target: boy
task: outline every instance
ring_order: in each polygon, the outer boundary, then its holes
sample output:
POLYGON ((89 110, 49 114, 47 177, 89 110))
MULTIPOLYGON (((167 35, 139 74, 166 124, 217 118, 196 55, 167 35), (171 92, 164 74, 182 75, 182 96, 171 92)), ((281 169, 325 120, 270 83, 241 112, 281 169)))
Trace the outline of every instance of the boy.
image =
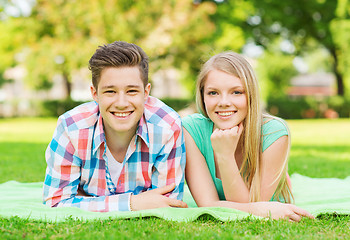
POLYGON ((131 211, 162 207, 187 207, 186 203, 182 202, 184 182, 185 151, 181 121, 177 113, 159 100, 150 96, 150 85, 148 81, 148 57, 140 47, 134 44, 118 41, 99 47, 89 61, 89 68, 92 73, 91 95, 95 101, 83 104, 67 112, 59 117, 57 126, 53 138, 46 151, 47 167, 43 195, 45 204, 52 207, 61 206, 72 206, 91 211, 131 211))

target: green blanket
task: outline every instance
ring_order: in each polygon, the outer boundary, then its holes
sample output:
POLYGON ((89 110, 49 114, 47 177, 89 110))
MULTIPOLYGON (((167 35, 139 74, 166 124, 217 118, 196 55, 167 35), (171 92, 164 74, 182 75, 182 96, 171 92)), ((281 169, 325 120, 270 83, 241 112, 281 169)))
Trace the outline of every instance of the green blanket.
MULTIPOLYGON (((232 209, 224 208, 197 208, 187 188, 185 190, 184 201, 188 203, 189 209, 165 208, 139 211, 137 212, 113 212, 101 213, 89 212, 76 208, 51 208, 42 204, 42 183, 22 183, 11 181, 0 185, 0 216, 5 217, 18 216, 22 218, 37 219, 48 221, 62 221, 68 218, 81 219, 101 219, 116 218, 125 219, 139 217, 150 217, 152 216, 174 221, 192 221, 203 215, 210 215, 215 218, 222 221, 227 221, 239 219, 249 216, 247 213, 232 209)), ((296 205, 309 211, 316 216, 322 213, 327 213, 350 214, 350 176, 345 179, 327 178, 311 178, 303 176, 294 173, 291 178, 292 182, 296 205)))

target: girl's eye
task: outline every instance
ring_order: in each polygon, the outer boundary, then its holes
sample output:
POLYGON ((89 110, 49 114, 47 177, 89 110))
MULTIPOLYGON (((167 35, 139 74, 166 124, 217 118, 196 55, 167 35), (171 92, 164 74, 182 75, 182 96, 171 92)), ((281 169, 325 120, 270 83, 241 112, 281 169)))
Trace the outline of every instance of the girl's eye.
POLYGON ((241 91, 235 91, 233 92, 235 95, 239 95, 244 93, 241 91))
POLYGON ((217 95, 217 92, 215 91, 209 91, 207 94, 211 96, 217 95))

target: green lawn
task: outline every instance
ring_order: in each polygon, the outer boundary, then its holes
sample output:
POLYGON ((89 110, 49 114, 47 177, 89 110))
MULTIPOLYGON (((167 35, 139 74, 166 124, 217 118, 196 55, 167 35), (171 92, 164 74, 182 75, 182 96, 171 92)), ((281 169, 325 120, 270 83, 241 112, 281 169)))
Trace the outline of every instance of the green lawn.
MULTIPOLYGON (((314 220, 305 219, 299 223, 292 223, 282 220, 277 221, 265 220, 255 220, 248 218, 241 221, 220 222, 209 216, 205 216, 193 222, 187 223, 178 223, 155 218, 123 220, 83 221, 69 219, 61 223, 51 223, 22 219, 15 217, 8 219, 0 217, 0 239, 94 239, 98 238, 109 239, 128 239, 132 238, 145 239, 190 239, 194 238, 213 239, 222 238, 232 239, 236 238, 245 239, 255 238, 260 239, 348 239, 350 235, 350 216, 343 216, 323 215, 314 220)), ((311 177, 332 177, 343 178, 350 175, 350 120, 292 120, 288 121, 292 134, 292 147, 289 165, 289 174, 296 172, 311 177)), ((43 181, 45 173, 45 165, 44 152, 56 126, 56 119, 36 119, 0 119, 0 183, 12 180, 23 182, 34 182, 43 181)))

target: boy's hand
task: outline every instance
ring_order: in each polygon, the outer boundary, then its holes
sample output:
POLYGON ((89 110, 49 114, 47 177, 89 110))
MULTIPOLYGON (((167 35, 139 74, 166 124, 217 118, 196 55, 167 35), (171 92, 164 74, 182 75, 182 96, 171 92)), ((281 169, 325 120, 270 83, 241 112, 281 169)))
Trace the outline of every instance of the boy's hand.
POLYGON ((175 183, 169 185, 148 191, 142 193, 137 195, 131 195, 131 208, 134 212, 135 211, 146 209, 150 209, 166 207, 175 207, 186 208, 188 207, 186 203, 182 201, 176 199, 172 199, 168 197, 162 196, 165 194, 172 191, 175 187, 175 183))

